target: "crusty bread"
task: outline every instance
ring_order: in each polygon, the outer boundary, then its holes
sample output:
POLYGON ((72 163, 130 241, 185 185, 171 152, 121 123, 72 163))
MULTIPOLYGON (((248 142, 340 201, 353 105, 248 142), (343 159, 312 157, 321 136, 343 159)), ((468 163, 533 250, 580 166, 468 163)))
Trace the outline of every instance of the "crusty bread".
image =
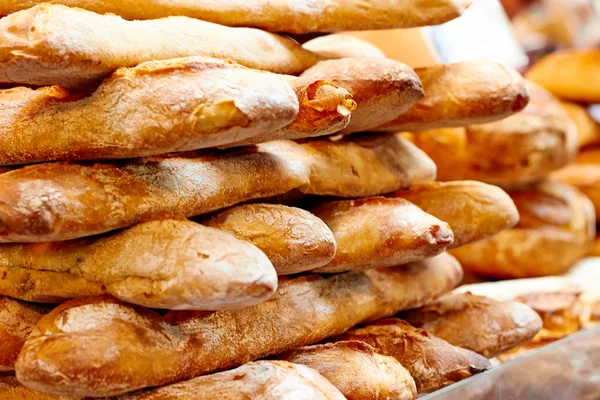
POLYGON ((448 224, 426 213, 406 200, 380 197, 373 197, 364 199, 327 202, 311 210, 314 214, 325 222, 333 232, 337 245, 337 250, 334 258, 329 264, 315 271, 321 273, 331 273, 394 266, 416 261, 442 253, 453 241, 453 234, 448 224))
POLYGON ((471 181, 456 181, 452 182, 433 182, 414 186, 406 190, 399 191, 389 195, 392 197, 405 199, 421 208, 427 213, 432 215, 449 224, 454 234, 454 241, 449 248, 455 248, 493 236, 506 229, 513 227, 519 221, 519 215, 516 207, 509 195, 500 188, 479 182, 471 181))
POLYGON ((593 206, 587 198, 574 188, 557 182, 547 181, 534 186, 515 190, 509 192, 520 214, 520 222, 513 228, 500 233, 494 237, 452 250, 467 271, 478 274, 496 278, 522 278, 554 275, 566 272, 572 265, 590 252, 595 236, 595 218, 593 206))
POLYGON ((352 95, 357 104, 357 108, 352 113, 352 117, 347 127, 339 133, 346 134, 367 131, 393 119, 405 112, 423 96, 423 88, 419 79, 412 69, 400 62, 385 58, 354 57, 335 60, 324 60, 303 72, 302 77, 329 81, 348 90, 352 95))
POLYGON ((561 105, 565 110, 576 125, 580 147, 600 144, 600 125, 590 114, 587 108, 579 104, 566 101, 561 101, 561 105))
MULTIPOLYGON (((101 13, 114 13, 129 19, 149 19, 175 15, 182 15, 230 26, 248 26, 273 31, 301 33, 402 28, 440 24, 458 17, 472 4, 469 0, 370 0, 367 8, 362 0, 271 0, 267 2, 263 0, 247 0, 242 2, 233 0, 178 0, 177 2, 157 0, 53 0, 53 2, 87 9, 101 13)), ((0 6, 0 15, 4 15, 42 3, 47 0, 3 0, 0 6)))
POLYGON ((522 184, 539 181, 550 173, 572 162, 578 152, 578 143, 577 128, 555 98, 545 90, 530 82, 526 82, 531 98, 529 103, 521 112, 499 121, 460 128, 448 128, 421 132, 410 135, 411 141, 428 154, 438 167, 438 179, 445 181, 469 179, 504 185, 522 184))
POLYGON ((544 87, 555 95, 563 99, 576 102, 593 103, 600 103, 600 49, 570 49, 556 52, 548 55, 538 62, 527 72, 526 77, 544 87))
POLYGON ((326 59, 335 59, 355 57, 384 58, 385 54, 380 49, 374 45, 353 35, 341 33, 321 36, 305 42, 302 47, 326 59))
POLYGON ((32 8, 15 13, 0 21, 0 83, 36 85, 58 85, 66 87, 91 86, 120 67, 131 67, 147 61, 164 60, 182 57, 197 56, 210 57, 235 61, 248 67, 284 74, 298 74, 316 63, 320 59, 291 39, 255 29, 226 27, 187 17, 174 17, 145 21, 127 21, 116 15, 103 15, 77 8, 72 8, 56 4, 43 4, 32 8))
POLYGON ((129 158, 224 145, 278 129, 289 124, 298 115, 298 100, 290 85, 277 75, 246 68, 231 62, 205 58, 187 58, 148 62, 133 68, 120 69, 101 85, 91 96, 77 101, 70 100, 68 92, 56 87, 36 89, 20 88, 0 90, 0 129, 3 133, 0 137, 0 164, 8 165, 57 160, 85 160, 129 158))
MULTIPOLYGON (((51 310, 42 307, 5 297, 0 297, 0 372, 10 371, 14 370, 14 364, 25 340, 41 317, 51 310)), ((5 399, 1 395, 0 398, 5 399)), ((2 390, 0 388, 0 395, 2 390)))
POLYGON ((524 80, 516 71, 503 65, 487 61, 473 61, 433 66, 415 70, 423 85, 425 96, 414 105, 411 109, 394 120, 377 127, 376 130, 397 132, 402 131, 419 131, 447 127, 456 127, 488 122, 502 119, 523 109, 527 104, 529 97, 524 80))
POLYGON ((360 340, 370 345, 380 354, 390 356, 399 361, 410 373, 414 379, 419 393, 427 393, 448 385, 454 383, 491 368, 489 361, 482 356, 474 352, 454 346, 445 341, 411 325, 401 319, 389 318, 378 322, 351 330, 332 340, 360 340))
POLYGON ((304 210, 277 204, 248 204, 234 207, 216 214, 202 221, 202 224, 232 233, 239 239, 248 241, 258 247, 268 256, 279 275, 293 274, 312 270, 328 264, 333 258, 336 252, 336 243, 334 235, 324 222, 312 214, 304 210))
POLYGON ((0 398, 4 400, 77 400, 73 397, 61 396, 39 392, 24 386, 12 375, 8 375, 4 376, 0 375, 0 398))
POLYGON ((519 297, 526 296, 532 293, 545 293, 549 294, 562 293, 580 294, 581 290, 577 285, 562 277, 547 277, 523 279, 518 279, 462 285, 454 290, 455 293, 470 293, 474 295, 487 297, 502 302, 511 301, 519 297))
POLYGON ((0 174, 0 242, 45 242, 83 237, 129 226, 160 215, 191 216, 206 213, 249 200, 283 193, 307 183, 309 168, 305 164, 259 147, 219 153, 192 153, 151 157, 119 164, 105 164, 85 165, 60 163, 35 165, 0 174))
POLYGON ((0 247, 0 274, 5 278, 0 281, 0 294, 36 302, 59 302, 70 298, 108 293, 124 301, 152 308, 205 310, 223 310, 247 307, 264 301, 275 293, 277 286, 277 274, 266 255, 250 243, 236 239, 232 234, 185 220, 163 219, 139 224, 120 232, 99 237, 52 243, 8 244, 0 247))
POLYGON ((308 346, 297 349, 277 357, 293 363, 305 365, 317 371, 337 387, 348 400, 413 400, 416 396, 416 388, 414 380, 406 369, 394 358, 377 354, 370 345, 359 341, 340 341, 340 342, 308 346))
POLYGON ((131 306, 108 297, 80 298, 64 303, 42 319, 27 340, 17 360, 16 369, 18 379, 29 387, 55 394, 98 397, 120 394, 146 387, 162 385, 229 368, 263 357, 311 344, 341 333, 359 323, 392 315, 402 310, 421 306, 453 288, 463 278, 460 266, 450 255, 444 255, 405 266, 325 276, 313 274, 280 280, 278 293, 266 302, 240 310, 213 313, 186 311, 173 311, 163 315, 147 309, 131 306))
POLYGON ((337 86, 331 82, 314 78, 301 78, 288 76, 284 77, 290 84, 295 91, 299 102, 299 113, 291 123, 281 128, 226 145, 220 147, 232 147, 255 144, 273 140, 296 139, 328 135, 338 132, 348 126, 352 116, 352 111, 356 109, 356 102, 352 99, 352 95, 345 89, 337 86))
POLYGON ((411 324, 447 341, 453 345, 471 350, 488 358, 494 357, 498 354, 532 339, 542 327, 542 321, 537 313, 529 307, 519 302, 501 302, 483 296, 479 296, 467 293, 450 293, 418 309, 399 314, 399 318, 403 319, 411 324))

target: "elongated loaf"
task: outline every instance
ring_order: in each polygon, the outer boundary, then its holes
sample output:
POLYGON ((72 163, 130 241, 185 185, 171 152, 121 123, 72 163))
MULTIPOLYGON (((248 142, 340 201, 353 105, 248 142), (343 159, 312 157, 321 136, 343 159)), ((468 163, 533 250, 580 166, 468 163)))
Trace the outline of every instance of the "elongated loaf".
POLYGON ((0 91, 0 129, 3 133, 0 137, 0 164, 19 164, 58 160, 85 160, 129 158, 224 145, 278 129, 290 123, 298 114, 298 101, 291 87, 277 75, 246 68, 231 62, 205 58, 187 58, 145 63, 133 68, 120 69, 88 98, 70 102, 68 93, 56 87, 37 89, 19 88, 0 91))
POLYGON ((513 190, 509 192, 520 214, 520 222, 514 227, 488 239, 452 250, 452 252, 469 272, 490 277, 503 278, 527 278, 560 274, 565 272, 574 264, 591 251, 595 237, 595 218, 593 206, 589 200, 575 188, 557 182, 547 181, 534 186, 513 190))
POLYGON ((15 13, 0 21, 0 83, 14 83, 32 85, 60 85, 66 87, 91 86, 120 67, 132 67, 147 61, 164 60, 181 57, 202 56, 235 61, 248 67, 286 74, 298 74, 316 63, 320 59, 291 39, 255 29, 231 28, 186 17, 175 17, 144 21, 127 21, 115 15, 103 15, 77 8, 71 8, 56 4, 43 4, 32 8, 15 13))
POLYGON ((353 35, 341 33, 321 36, 305 42, 302 47, 326 59, 334 59, 354 57, 385 58, 385 54, 380 49, 374 45, 353 35))
POLYGON ((455 181, 453 182, 433 182, 414 186, 409 189, 396 192, 389 197, 405 199, 432 215, 448 223, 454 234, 454 241, 449 248, 455 248, 493 236, 516 225, 519 220, 519 214, 513 201, 506 192, 495 186, 473 181, 455 181))
POLYGON ((578 143, 577 128, 555 98, 545 90, 531 82, 526 83, 532 100, 521 112, 501 120, 484 124, 472 125, 462 128, 448 128, 415 133, 410 140, 428 154, 438 166, 438 179, 443 181, 469 179, 504 185, 522 184, 536 182, 544 178, 550 173, 572 162, 578 152, 578 143))
POLYGON ((521 110, 527 105, 529 97, 524 80, 516 71, 503 65, 487 61, 473 61, 415 69, 423 85, 425 96, 408 111, 392 121, 382 124, 374 130, 398 132, 403 131, 420 131, 438 128, 464 126, 494 121, 504 118, 521 110))
POLYGON ((467 378, 491 368, 489 361, 482 356, 469 350, 454 346, 445 341, 411 325, 401 319, 389 318, 366 326, 353 329, 338 337, 333 340, 360 340, 370 345, 380 354, 390 356, 398 360, 410 373, 414 379, 419 393, 427 393, 467 378))
POLYGON ((348 126, 339 133, 346 134, 367 131, 394 119, 405 112, 423 96, 423 88, 419 79, 413 70, 404 64, 387 58, 376 58, 356 57, 322 61, 303 73, 301 77, 323 79, 345 88, 351 93, 358 106, 353 112, 351 120, 348 126))
POLYGON ((483 296, 479 296, 467 293, 450 293, 421 308, 400 314, 399 318, 404 319, 411 324, 447 341, 453 345, 471 350, 488 358, 494 357, 498 354, 531 340, 542 327, 542 320, 536 312, 526 305, 516 301, 508 302, 501 302, 483 296))
POLYGON ((243 308, 265 300, 274 294, 277 287, 277 275, 271 263, 262 251, 251 244, 237 239, 231 234, 186 220, 164 219, 139 224, 123 231, 103 236, 62 242, 23 244, 8 244, 0 247, 0 274, 5 278, 0 281, 0 294, 36 302, 59 302, 70 298, 108 293, 124 301, 153 308, 208 310, 221 310, 243 308))
POLYGON ((278 357, 297 364, 305 365, 319 372, 343 393, 347 400, 386 400, 390 399, 403 400, 413 400, 416 396, 416 388, 414 380, 406 369, 394 358, 377 354, 370 345, 359 341, 340 341, 340 342, 308 346, 297 349, 278 357))
POLYGON ((356 109, 356 104, 351 95, 347 90, 332 83, 321 79, 290 77, 285 77, 295 91, 299 102, 299 112, 294 120, 289 124, 279 129, 242 140, 220 147, 231 147, 255 144, 274 140, 297 139, 327 135, 335 133, 345 128, 350 122, 352 115, 352 111, 356 109))
POLYGON ((214 313, 186 311, 175 311, 162 315, 146 309, 131 306, 108 297, 80 298, 64 303, 40 321, 26 342, 16 364, 17 378, 31 388, 57 394, 99 397, 120 394, 141 388, 162 385, 229 368, 263 357, 284 352, 340 334, 358 323, 390 316, 402 310, 421 306, 453 288, 462 278, 461 266, 450 256, 444 255, 407 266, 326 276, 312 274, 289 279, 281 278, 277 295, 258 305, 240 310, 214 313))
POLYGON ((311 210, 314 214, 325 222, 333 232, 337 245, 337 250, 334 258, 329 264, 315 271, 321 273, 335 273, 344 271, 396 266, 434 256, 443 252, 453 241, 453 234, 448 224, 426 213, 406 200, 380 197, 374 197, 365 199, 327 202, 311 210))
POLYGON ((5 297, 0 297, 0 372, 10 371, 14 370, 14 364, 25 340, 41 317, 51 310, 40 306, 5 297))
POLYGON ((327 195, 339 197, 365 197, 385 194, 417 184, 434 180, 436 175, 436 166, 425 154, 410 142, 395 134, 375 134, 356 137, 348 137, 338 140, 323 139, 306 141, 300 144, 287 141, 278 141, 261 144, 262 149, 274 152, 287 159, 295 159, 310 167, 309 182, 297 188, 304 194, 327 195))
POLYGON ((336 252, 336 243, 334 235, 324 222, 312 214, 304 210, 277 204, 249 204, 234 207, 216 214, 201 222, 205 225, 232 233, 239 239, 247 241, 255 245, 268 256, 279 275, 293 274, 311 270, 324 266, 332 260, 336 252))
MULTIPOLYGON (((148 19, 176 15, 182 15, 230 26, 248 26, 273 31, 301 33, 402 28, 440 24, 460 16, 472 2, 466 0, 371 0, 366 8, 362 0, 278 0, 266 2, 262 0, 237 1, 230 0, 215 2, 211 0, 183 0, 175 2, 165 2, 161 0, 107 0, 100 2, 93 0, 54 0, 53 2, 87 9, 102 13, 114 13, 129 19, 148 19)), ((4 15, 45 2, 44 0, 4 0, 0 6, 0 15, 4 15)))
POLYGON ((105 164, 85 165, 60 163, 35 165, 0 174, 0 242, 43 242, 78 238, 129 226, 160 215, 190 216, 206 213, 249 200, 283 193, 307 183, 309 168, 304 164, 258 147, 220 153, 194 153, 146 158, 119 164, 105 164))

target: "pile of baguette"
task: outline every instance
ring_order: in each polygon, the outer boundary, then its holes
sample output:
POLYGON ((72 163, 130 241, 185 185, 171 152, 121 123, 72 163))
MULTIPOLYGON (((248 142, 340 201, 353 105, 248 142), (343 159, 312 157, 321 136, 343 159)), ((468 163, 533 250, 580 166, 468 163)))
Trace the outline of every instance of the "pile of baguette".
POLYGON ((0 399, 72 399, 105 397, 116 399, 411 399, 492 368, 491 358, 532 340, 544 325, 539 313, 518 299, 489 297, 455 288, 464 280, 460 261, 473 273, 492 268, 500 277, 537 275, 514 268, 485 258, 505 249, 495 239, 504 234, 533 248, 558 224, 556 237, 587 251, 593 207, 577 191, 538 180, 572 160, 578 144, 570 118, 556 111, 553 96, 503 65, 481 61, 412 69, 365 42, 342 33, 319 37, 302 44, 275 32, 302 34, 358 29, 404 28, 442 23, 461 15, 469 4, 460 0, 345 1, 134 1, 64 1, 7 0, 0 7, 0 61, 0 357, 0 399), (511 195, 491 183, 513 188, 511 195), (548 212, 536 213, 536 201, 548 212))

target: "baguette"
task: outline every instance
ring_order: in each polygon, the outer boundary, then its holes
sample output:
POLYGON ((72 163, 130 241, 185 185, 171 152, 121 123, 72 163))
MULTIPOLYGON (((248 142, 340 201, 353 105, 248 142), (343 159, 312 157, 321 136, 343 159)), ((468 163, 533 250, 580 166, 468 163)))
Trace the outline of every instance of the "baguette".
POLYGON ((570 101, 588 103, 600 103, 600 49, 570 49, 556 52, 545 57, 536 64, 527 72, 526 77, 544 87, 558 97, 570 101))
POLYGON ((421 132, 412 135, 412 142, 429 155, 438 167, 438 179, 444 181, 469 179, 504 185, 522 184, 536 182, 544 178, 551 172, 563 167, 574 160, 578 150, 577 128, 559 103, 551 94, 531 82, 526 82, 531 98, 529 103, 521 112, 499 121, 460 128, 450 128, 421 132))
POLYGON ((229 232, 241 240, 247 241, 255 245, 268 256, 279 275, 288 275, 312 270, 328 264, 334 257, 337 247, 334 235, 324 222, 307 211, 278 204, 249 204, 234 207, 216 214, 200 222, 204 225, 229 232))
POLYGON ((454 234, 454 241, 448 248, 455 248, 493 236, 504 230, 515 226, 519 220, 519 214, 513 201, 506 192, 497 187, 474 181, 457 181, 453 182, 433 182, 414 186, 409 189, 393 193, 389 197, 405 199, 419 207, 425 212, 434 216, 449 224, 454 234))
POLYGON ((326 195, 340 197, 368 197, 388 193, 417 184, 434 180, 436 175, 436 166, 424 153, 411 143, 397 135, 391 134, 376 134, 357 137, 346 137, 340 140, 321 139, 308 141, 301 144, 284 141, 265 143, 261 145, 265 150, 274 152, 287 159, 295 159, 311 167, 308 183, 297 187, 302 193, 316 195, 326 195))
MULTIPOLYGON (((15 362, 24 342, 39 320, 43 315, 50 311, 46 308, 5 297, 0 297, 0 372, 13 371, 15 362)), ((0 398, 5 399, 1 395, 0 398)))
POLYGON ((329 264, 315 271, 321 273, 334 273, 352 270, 361 270, 394 266, 416 261, 442 253, 453 241, 453 234, 448 224, 437 219, 405 200, 378 197, 364 199, 327 202, 311 210, 314 214, 325 222, 333 232, 337 245, 337 250, 334 258, 329 264))
POLYGON ((379 48, 372 44, 355 36, 348 34, 332 34, 315 38, 306 42, 302 46, 303 48, 326 59, 335 59, 355 57, 378 58, 385 58, 385 54, 379 48))
POLYGON ((24 345, 16 364, 17 378, 26 386, 54 394, 97 397, 123 394, 140 388, 163 385, 243 364, 249 361, 308 345, 342 333, 356 324, 389 316, 402 310, 421 306, 453 288, 462 278, 462 271, 458 263, 447 254, 403 267, 347 273, 329 276, 309 275, 280 280, 278 294, 265 302, 242 310, 211 313, 187 311, 172 311, 163 316, 153 311, 127 305, 109 297, 81 298, 64 303, 41 320, 24 345))
POLYGON ((279 357, 290 362, 307 366, 319 372, 341 391, 347 400, 413 400, 416 396, 416 388, 414 380, 409 373, 396 359, 375 353, 372 347, 362 341, 340 341, 340 342, 301 347, 279 357))
POLYGON ((580 147, 591 145, 596 145, 600 144, 600 125, 590 114, 588 109, 576 103, 565 101, 561 101, 561 105, 565 110, 576 125, 580 147))
POLYGON ((192 153, 145 158, 115 165, 109 164, 84 165, 59 163, 35 165, 0 174, 0 242, 43 242, 72 239, 126 227, 165 214, 186 217, 210 212, 245 201, 284 193, 306 183, 308 179, 308 166, 259 147, 223 153, 192 153))
POLYGON ((374 130, 395 132, 406 131, 420 131, 448 127, 458 127, 500 120, 521 110, 528 104, 529 96, 524 80, 516 71, 501 64, 487 61, 473 61, 415 69, 423 85, 425 96, 414 105, 411 109, 394 120, 379 126, 374 130))
POLYGON ((405 321, 393 318, 389 318, 366 326, 353 329, 332 340, 360 340, 370 345, 380 354, 390 356, 397 360, 408 370, 415 381, 418 393, 428 393, 492 368, 490 362, 485 358, 474 352, 454 346, 443 340, 434 336, 423 330, 413 327, 405 321))
POLYGON ((63 242, 22 244, 8 244, 0 247, 0 274, 5 278, 0 281, 0 294, 35 302, 60 302, 71 298, 108 293, 123 301, 152 308, 208 310, 223 310, 247 307, 264 301, 275 293, 277 286, 277 276, 273 266, 264 253, 250 243, 236 239, 233 235, 186 220, 164 219, 139 224, 121 232, 104 236, 63 242))
POLYGON ((4 376, 0 376, 0 398, 4 400, 76 400, 75 398, 63 396, 58 396, 33 390, 24 386, 12 375, 4 376))
MULTIPOLYGON (((278 0, 266 2, 262 0, 237 1, 183 0, 175 2, 156 0, 108 0, 99 2, 94 0, 53 0, 53 2, 87 9, 101 13, 114 13, 129 19, 149 19, 175 15, 183 15, 229 26, 247 26, 277 32, 303 33, 402 28, 441 24, 460 16, 472 3, 468 0, 371 0, 367 5, 361 0, 278 0)), ((3 0, 0 6, 0 15, 4 15, 45 2, 45 0, 3 0)))
POLYGON ((515 227, 485 240, 455 249, 451 250, 468 272, 495 278, 530 278, 564 273, 574 264, 589 253, 592 249, 595 236, 595 218, 593 206, 587 198, 573 187, 555 182, 547 181, 531 187, 510 191, 510 195, 516 205, 520 215, 520 221, 515 227))
POLYGON ((0 20, 0 83, 35 85, 58 85, 66 87, 90 87, 121 67, 132 67, 144 62, 194 56, 210 57, 235 61, 248 67, 284 74, 298 74, 316 63, 319 57, 304 49, 291 39, 255 29, 226 27, 186 17, 174 17, 145 21, 127 21, 116 15, 103 15, 77 8, 71 8, 56 4, 43 4, 18 12, 0 20))
POLYGON ((463 293, 450 293, 421 308, 400 314, 399 317, 414 326, 423 329, 433 335, 445 340, 453 345, 471 350, 488 358, 494 357, 501 353, 530 340, 542 329, 542 321, 537 313, 529 307, 519 302, 500 302, 487 297, 474 295, 468 292, 463 293))
POLYGON ((278 129, 290 123, 298 113, 298 101, 291 87, 277 75, 245 68, 232 62, 203 58, 187 58, 148 62, 133 68, 120 69, 89 97, 76 101, 70 101, 68 92, 56 87, 38 89, 18 88, 0 91, 0 130, 4 132, 0 137, 0 164, 8 165, 58 160, 76 160, 129 158, 224 145, 278 129))
POLYGON ((326 80, 345 88, 352 94, 357 106, 347 127, 339 132, 343 134, 367 131, 393 119, 405 112, 423 96, 423 88, 419 79, 413 70, 404 64, 387 58, 373 58, 357 57, 322 61, 302 73, 301 77, 326 80))
POLYGON ((297 139, 333 134, 345 128, 349 123, 352 115, 352 111, 356 109, 356 103, 352 99, 352 95, 345 89, 337 86, 330 82, 318 79, 307 78, 287 77, 288 81, 296 93, 300 106, 298 115, 290 124, 276 130, 255 136, 220 147, 232 147, 255 144, 274 140, 297 139))

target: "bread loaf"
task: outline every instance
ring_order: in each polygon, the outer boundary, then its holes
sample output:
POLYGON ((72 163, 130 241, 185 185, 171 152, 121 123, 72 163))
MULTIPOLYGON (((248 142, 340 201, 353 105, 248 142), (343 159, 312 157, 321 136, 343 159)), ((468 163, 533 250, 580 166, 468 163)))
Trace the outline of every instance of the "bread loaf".
POLYGON ((526 77, 544 87, 555 95, 563 99, 576 102, 591 103, 600 103, 600 49, 570 49, 556 52, 545 57, 536 64, 527 72, 526 77))
POLYGON ((498 278, 526 278, 560 274, 565 272, 575 263, 591 251, 595 236, 595 219, 593 207, 590 201, 577 190, 567 185, 549 181, 531 187, 510 191, 511 197, 515 203, 520 215, 520 221, 514 228, 482 241, 452 250, 467 271, 478 274, 498 278))
POLYGON ((425 94, 410 110, 392 121, 382 124, 376 130, 396 132, 403 131, 419 131, 447 127, 457 127, 494 121, 504 118, 521 110, 527 105, 529 97, 523 78, 514 70, 503 65, 487 61, 471 61, 416 69, 415 71, 421 80, 425 94))
POLYGON ((0 374, 0 397, 4 400, 77 400, 73 398, 65 396, 59 396, 45 393, 33 390, 24 386, 12 375, 2 376, 0 374))
MULTIPOLYGON (((317 62, 319 57, 304 49, 291 39, 255 29, 226 27, 195 19, 180 16, 146 21, 127 21, 116 15, 103 15, 77 8, 72 8, 56 4, 42 4, 33 8, 15 13, 0 21, 0 83, 14 83, 32 85, 60 85, 66 87, 91 86, 120 67, 132 67, 147 61, 164 60, 182 57, 197 56, 210 57, 235 61, 248 67, 284 74, 298 74, 317 62)), ((248 76, 248 83, 252 82, 248 76)))
POLYGON ((413 186, 409 189, 396 192, 389 197, 405 199, 432 215, 448 223, 454 234, 454 241, 449 248, 455 248, 493 236, 506 229, 513 227, 519 221, 519 214, 514 203, 507 193, 497 187, 474 181, 457 181, 453 182, 432 182, 413 186))
MULTIPOLYGON (((54 0, 53 2, 87 9, 101 13, 114 13, 129 19, 148 19, 176 15, 182 15, 230 26, 248 26, 273 31, 301 33, 402 28, 440 24, 460 16, 472 3, 468 0, 371 0, 367 7, 362 0, 278 0, 266 2, 262 0, 237 1, 230 0, 215 2, 211 0, 182 0, 175 2, 165 2, 161 0, 105 0, 101 2, 88 0, 54 0)), ((4 0, 0 6, 0 15, 4 15, 45 2, 45 0, 4 0)))
POLYGON ((304 43, 302 47, 326 59, 335 59, 355 57, 384 58, 385 54, 380 49, 374 45, 353 35, 340 33, 322 36, 317 37, 304 43))
MULTIPOLYGON (((25 340, 41 317, 51 310, 46 308, 5 297, 0 297, 0 372, 10 371, 14 370, 14 364, 25 340)), ((1 395, 0 398, 5 399, 1 395)), ((2 390, 0 388, 0 395, 2 390)))
POLYGON ((221 310, 243 308, 262 302, 274 294, 277 287, 277 275, 270 261, 260 250, 251 244, 237 239, 231 234, 186 220, 164 219, 140 224, 116 233, 98 237, 51 243, 11 244, 0 246, 0 274, 5 278, 0 281, 0 294, 36 302, 60 302, 71 298, 108 293, 124 301, 153 308, 208 310, 221 310))
POLYGON ((573 161, 578 150, 577 128, 558 102, 551 94, 531 82, 526 82, 531 98, 529 103, 521 112, 499 121, 469 126, 462 128, 447 128, 416 133, 411 135, 411 141, 428 154, 438 167, 438 179, 446 181, 469 179, 504 185, 524 184, 539 181, 549 174, 573 161))
POLYGON ((355 328, 336 338, 333 340, 355 340, 362 341, 372 346, 378 353, 395 358, 408 370, 414 379, 419 393, 427 393, 467 378, 491 368, 489 361, 485 358, 474 352, 454 346, 445 341, 411 325, 400 319, 390 318, 362 327, 355 328))
POLYGON ((433 335, 445 340, 453 345, 471 350, 488 358, 494 357, 500 353, 524 343, 532 339, 542 327, 542 321, 536 312, 529 307, 519 302, 501 302, 483 296, 479 296, 467 293, 450 293, 418 309, 402 313, 398 316, 414 326, 423 329, 433 335))
POLYGON ((4 131, 0 138, 0 165, 19 164, 57 160, 76 160, 129 158, 224 145, 278 129, 290 123, 298 114, 298 101, 291 87, 279 76, 246 68, 232 62, 203 58, 188 58, 163 61, 151 61, 132 68, 119 70, 89 97, 76 101, 71 101, 67 92, 55 87, 33 90, 26 88, 0 90, 0 130, 4 131))
POLYGON ((233 367, 263 357, 321 341, 328 337, 340 334, 358 323, 390 316, 402 310, 421 306, 453 288, 462 278, 462 269, 450 255, 441 256, 401 267, 325 276, 315 274, 280 280, 278 293, 266 302, 240 310, 213 313, 186 311, 174 311, 161 315, 153 311, 125 304, 109 297, 80 298, 64 303, 41 320, 26 342, 16 364, 17 377, 25 385, 38 390, 63 395, 100 397, 120 394, 146 387, 158 386, 233 367))
POLYGON ((358 106, 352 113, 352 117, 347 127, 340 132, 344 134, 367 131, 393 119, 405 112, 423 96, 423 88, 419 79, 413 70, 404 64, 390 59, 380 58, 357 57, 322 61, 304 72, 301 77, 326 80, 345 88, 351 93, 358 106))
POLYGON ((311 210, 314 214, 325 222, 333 232, 338 247, 335 256, 329 264, 315 271, 321 273, 335 273, 344 271, 396 266, 434 256, 443 252, 453 241, 453 233, 447 224, 428 214, 406 200, 378 197, 364 199, 327 202, 311 210))
POLYGON ((576 103, 565 101, 561 101, 561 105, 565 110, 576 125, 580 147, 583 147, 589 145, 595 145, 600 144, 600 125, 590 114, 587 108, 576 103))
POLYGON ((42 242, 71 239, 100 233, 129 226, 160 215, 191 216, 206 213, 249 200, 283 193, 307 183, 308 179, 308 166, 259 147, 219 153, 193 153, 152 157, 118 164, 105 164, 85 165, 60 163, 35 165, 0 174, 0 242, 42 242))
POLYGON ((324 222, 307 211, 278 204, 249 204, 234 207, 216 214, 202 221, 203 225, 230 232, 239 239, 247 241, 255 245, 268 256, 279 275, 293 274, 311 270, 324 266, 332 260, 336 252, 336 244, 334 235, 324 222))
POLYGON ((416 387, 413 379, 405 368, 394 358, 377 354, 370 345, 359 341, 340 341, 340 342, 308 346, 297 349, 278 357, 293 363, 305 365, 319 372, 341 391, 347 400, 386 400, 390 399, 403 400, 413 400, 416 396, 416 387))

